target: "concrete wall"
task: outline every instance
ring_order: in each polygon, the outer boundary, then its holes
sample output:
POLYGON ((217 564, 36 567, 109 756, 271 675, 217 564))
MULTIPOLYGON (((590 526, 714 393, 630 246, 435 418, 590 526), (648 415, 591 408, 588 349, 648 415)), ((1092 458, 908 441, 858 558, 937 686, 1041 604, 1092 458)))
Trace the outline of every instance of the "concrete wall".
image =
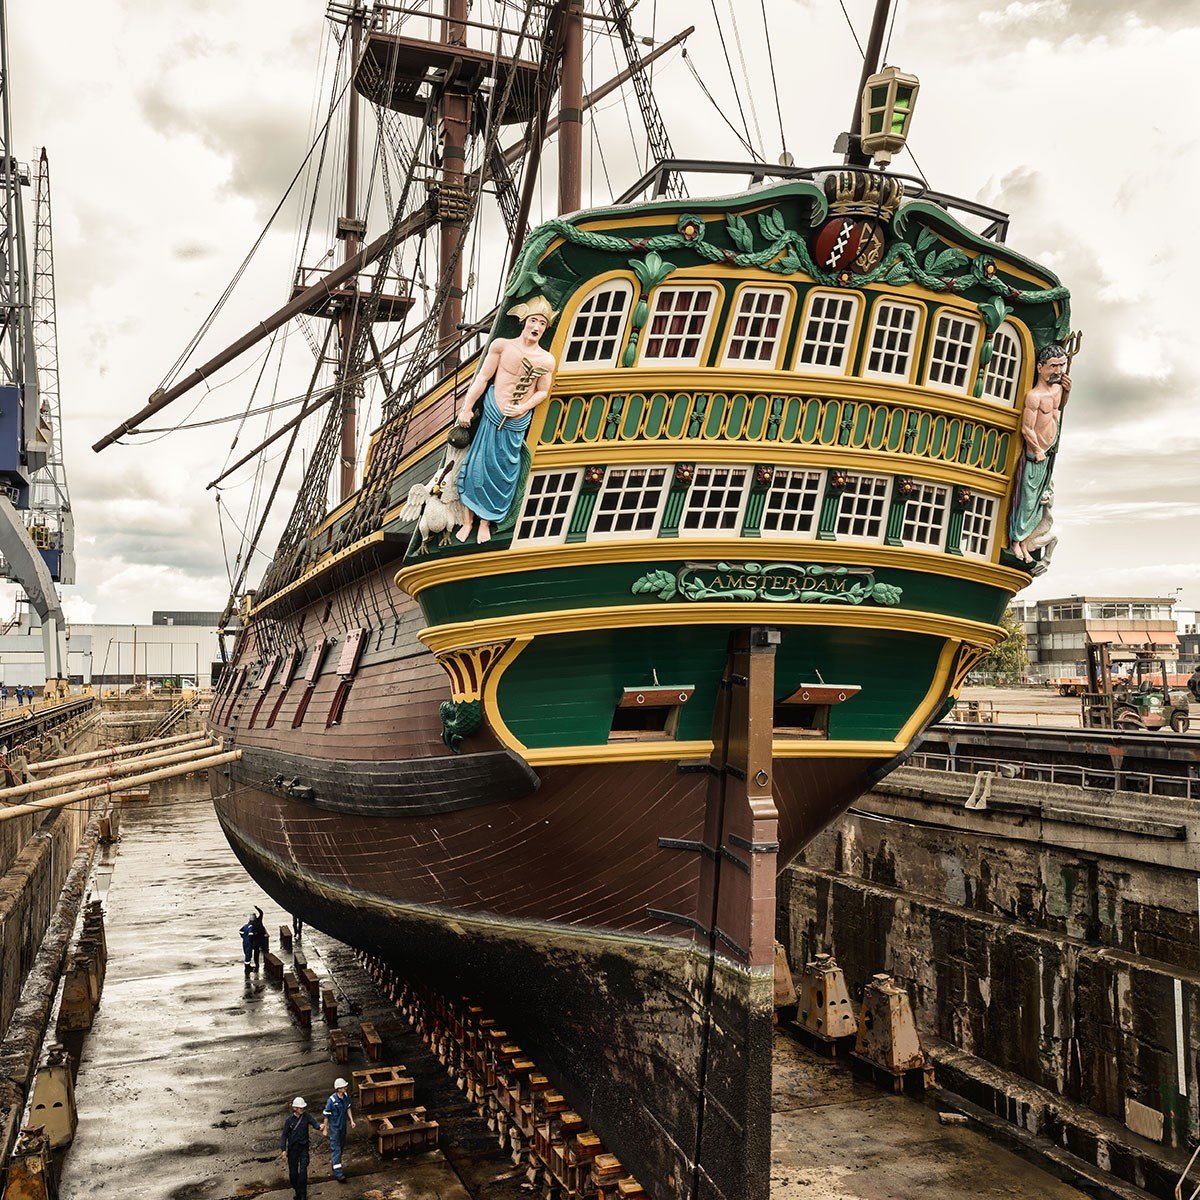
MULTIPOLYGON (((47 928, 91 814, 90 804, 71 805, 43 817, 30 816, 0 823, 0 945, 0 1039, 6 1033, 24 983, 47 928)), ((74 742, 69 752, 80 752, 95 743, 89 735, 74 742)))
POLYGON ((855 994, 874 971, 889 970, 908 986, 921 1030, 1118 1122, 1127 1122, 1131 1102, 1164 1115, 1163 1143, 1182 1147, 1200 1132, 1200 920, 1197 915, 1200 823, 1184 803, 1123 796, 1014 783, 996 787, 987 810, 963 810, 973 779, 905 769, 864 798, 853 813, 819 837, 780 878, 779 931, 794 966, 821 950, 833 950, 855 994))

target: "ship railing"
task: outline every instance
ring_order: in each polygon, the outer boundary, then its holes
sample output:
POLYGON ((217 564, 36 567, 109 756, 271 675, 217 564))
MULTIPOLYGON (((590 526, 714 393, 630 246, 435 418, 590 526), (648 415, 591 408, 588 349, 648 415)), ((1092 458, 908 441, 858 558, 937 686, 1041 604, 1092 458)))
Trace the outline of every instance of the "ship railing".
POLYGON ((974 775, 988 771, 995 772, 1002 766, 1017 768, 1022 780, 1069 786, 1104 792, 1123 791, 1158 797, 1190 800, 1200 797, 1200 781, 1184 775, 1170 775, 1151 772, 1118 770, 1110 765, 1093 767, 1067 763, 1033 762, 1011 759, 1000 762, 994 754, 977 756, 965 750, 949 751, 917 749, 905 765, 954 774, 974 775))
POLYGON ((1196 1200, 1200 1195, 1200 1183, 1197 1183, 1193 1189, 1184 1196, 1184 1188, 1193 1186, 1187 1177, 1200 1156, 1200 1145, 1197 1145, 1175 1186, 1174 1193, 1175 1200, 1196 1200))
MULTIPOLYGON (((523 40, 520 28, 480 20, 451 18, 445 13, 442 0, 414 0, 407 4, 382 3, 377 0, 366 16, 368 27, 375 32, 412 37, 439 43, 443 41, 445 26, 452 23, 466 29, 468 46, 497 53, 502 57, 511 57, 520 45, 525 59, 535 57, 536 42, 530 36, 540 30, 540 23, 531 22, 523 40)), ((326 8, 331 16, 345 19, 357 12, 350 5, 333 0, 326 8)))
MULTIPOLYGON (((645 197, 659 199, 664 196, 672 175, 705 174, 748 178, 751 186, 773 181, 798 179, 812 182, 825 174, 846 170, 845 164, 818 166, 786 166, 758 161, 682 159, 674 158, 659 161, 616 200, 616 204, 629 204, 645 197)), ((894 172, 883 172, 865 168, 855 168, 860 171, 903 181, 906 200, 920 199, 932 202, 952 213, 959 213, 983 221, 981 236, 1002 244, 1006 241, 1010 220, 1007 213, 972 200, 934 191, 920 177, 894 172)))

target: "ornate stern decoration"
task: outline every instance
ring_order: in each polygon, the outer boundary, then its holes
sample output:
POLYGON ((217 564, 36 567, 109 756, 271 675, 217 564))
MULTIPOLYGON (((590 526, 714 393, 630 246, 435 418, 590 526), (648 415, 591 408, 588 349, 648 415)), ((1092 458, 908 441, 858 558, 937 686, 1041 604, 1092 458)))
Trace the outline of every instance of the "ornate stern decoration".
POLYGON ((838 283, 849 284, 858 276, 868 273, 881 263, 885 247, 885 233, 903 198, 903 185, 894 178, 851 170, 833 172, 825 178, 824 188, 830 218, 821 226, 812 242, 815 264, 834 275, 838 283))
POLYGON ((461 742, 480 731, 483 724, 482 690, 488 675, 513 643, 509 641, 493 642, 441 653, 435 657, 450 679, 452 699, 441 704, 439 712, 443 730, 443 741, 454 754, 461 753, 461 742))

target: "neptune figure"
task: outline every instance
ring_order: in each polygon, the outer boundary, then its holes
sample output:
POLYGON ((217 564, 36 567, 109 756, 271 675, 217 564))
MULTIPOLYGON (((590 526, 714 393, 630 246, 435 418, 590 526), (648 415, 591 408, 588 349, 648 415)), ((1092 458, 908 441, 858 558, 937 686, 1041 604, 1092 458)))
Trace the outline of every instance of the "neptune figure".
POLYGON ((478 523, 477 544, 489 542, 492 523, 503 519, 512 504, 518 482, 521 449, 534 407, 548 395, 556 363, 553 357, 540 347, 540 339, 556 315, 546 298, 539 296, 514 306, 508 313, 522 321, 521 333, 515 338, 493 340, 479 371, 467 391, 457 415, 457 425, 468 427, 477 401, 483 397, 483 412, 458 478, 459 497, 465 510, 465 520, 455 537, 465 543, 478 523))

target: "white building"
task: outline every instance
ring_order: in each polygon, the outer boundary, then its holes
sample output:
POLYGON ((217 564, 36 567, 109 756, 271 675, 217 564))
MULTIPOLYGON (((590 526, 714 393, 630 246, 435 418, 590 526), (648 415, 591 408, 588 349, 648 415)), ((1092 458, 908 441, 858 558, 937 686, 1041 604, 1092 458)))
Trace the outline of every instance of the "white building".
MULTIPOLYGON (((221 658, 216 628, 218 613, 153 613, 152 624, 73 624, 68 630, 67 655, 69 677, 73 682, 103 686, 131 685, 148 679, 158 685, 170 680, 189 681, 202 686, 209 684, 213 663, 221 658)), ((23 603, 16 622, 0 636, 0 683, 41 686, 45 681, 42 639, 37 617, 23 603)))

